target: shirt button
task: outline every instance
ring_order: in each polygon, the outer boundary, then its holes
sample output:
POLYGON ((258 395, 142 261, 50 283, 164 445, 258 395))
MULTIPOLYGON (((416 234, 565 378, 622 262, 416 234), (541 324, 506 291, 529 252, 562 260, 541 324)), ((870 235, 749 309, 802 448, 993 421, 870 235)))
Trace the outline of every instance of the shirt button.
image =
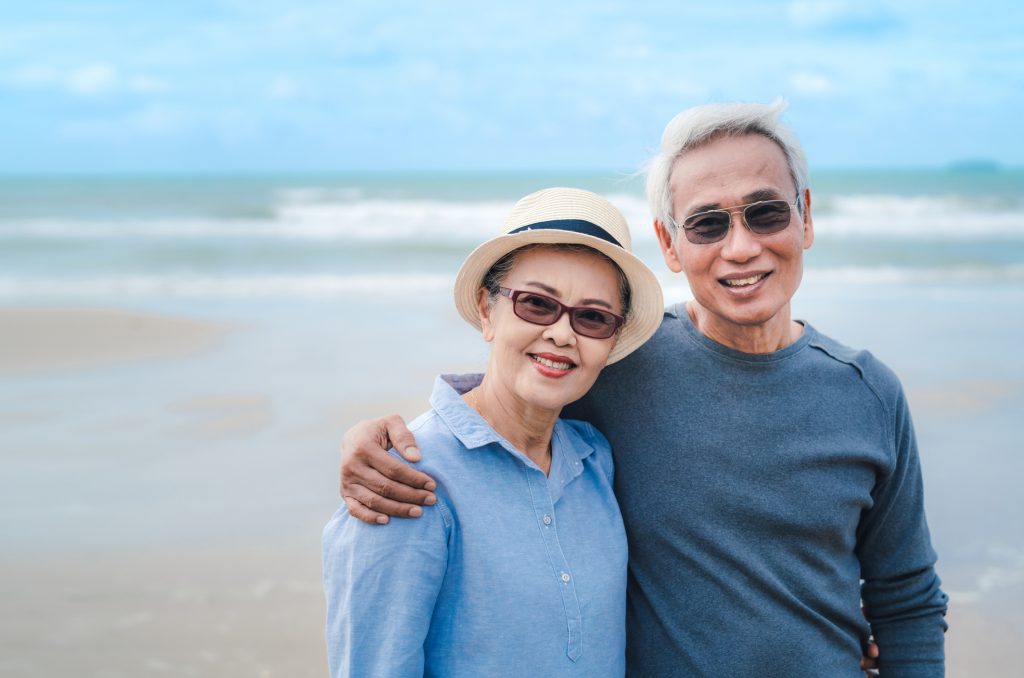
POLYGON ((544 515, 543 518, 543 523, 546 525, 550 525, 552 522, 552 518, 548 515, 544 515))
POLYGON ((569 582, 571 578, 569 574, 564 572, 562 573, 561 574, 561 579, 564 583, 568 583, 569 582))

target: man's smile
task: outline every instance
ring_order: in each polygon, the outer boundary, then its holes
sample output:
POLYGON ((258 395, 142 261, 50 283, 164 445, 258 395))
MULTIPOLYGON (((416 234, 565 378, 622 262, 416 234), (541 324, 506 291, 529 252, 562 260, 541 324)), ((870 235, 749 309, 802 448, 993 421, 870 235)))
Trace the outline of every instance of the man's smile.
POLYGON ((770 275, 770 271, 763 273, 759 273, 740 278, 723 278, 719 280, 720 283, 728 287, 744 287, 756 284, 770 275))

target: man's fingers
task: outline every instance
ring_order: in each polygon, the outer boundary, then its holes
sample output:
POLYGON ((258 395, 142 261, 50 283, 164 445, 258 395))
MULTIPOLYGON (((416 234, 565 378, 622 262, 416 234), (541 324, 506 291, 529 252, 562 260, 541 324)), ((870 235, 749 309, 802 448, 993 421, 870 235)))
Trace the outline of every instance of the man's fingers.
POLYGON ((346 490, 346 503, 351 505, 351 499, 361 505, 365 510, 361 511, 361 515, 352 514, 362 519, 362 515, 373 515, 373 522, 379 522, 378 516, 383 515, 405 518, 419 518, 424 510, 418 505, 407 504, 384 498, 361 485, 353 485, 346 490))
POLYGON ((436 495, 426 490, 417 489, 393 480, 371 468, 364 473, 357 479, 353 479, 345 487, 349 490, 351 485, 359 485, 378 495, 382 498, 391 500, 402 504, 417 505, 432 505, 436 503, 436 495))
POLYGON ((387 450, 390 446, 387 436, 387 424, 382 420, 365 420, 358 423, 346 431, 343 437, 340 452, 340 467, 339 488, 341 496, 346 497, 346 488, 353 479, 358 479, 363 471, 370 467, 370 460, 376 455, 387 455, 387 450))
POLYGON ((418 517, 422 512, 419 505, 433 505, 436 501, 436 483, 427 475, 410 467, 408 463, 389 454, 388 448, 393 447, 403 451, 407 459, 420 458, 413 437, 400 417, 394 415, 383 419, 363 421, 347 431, 343 439, 341 454, 340 492, 350 507, 352 515, 368 522, 379 522, 383 514, 400 517, 418 517))
POLYGON ((405 449, 396 447, 402 456, 408 461, 412 463, 420 462, 421 456, 418 448, 414 446, 408 446, 404 448, 405 449))
MULTIPOLYGON (((425 498, 436 488, 436 484, 431 477, 386 453, 368 459, 370 467, 386 478, 394 482, 385 487, 389 492, 385 497, 402 498, 398 495, 392 493, 392 486, 396 484, 408 486, 404 489, 412 490, 416 495, 401 495, 409 497, 409 501, 414 501, 413 496, 421 496, 425 498)), ((414 503, 426 503, 421 500, 414 503)), ((365 480, 372 480, 368 476, 365 480)))
POLYGON ((874 670, 877 669, 877 661, 879 654, 879 649, 876 643, 871 640, 868 644, 861 659, 860 668, 868 675, 878 675, 874 670))
POLYGON ((385 525, 389 520, 389 516, 378 513, 367 508, 352 497, 346 496, 344 498, 349 514, 358 519, 367 523, 385 525))
POLYGON ((386 432, 390 446, 395 448, 405 459, 411 462, 416 462, 420 461, 420 453, 415 441, 414 437, 407 427, 403 419, 397 415, 393 415, 385 418, 386 432))

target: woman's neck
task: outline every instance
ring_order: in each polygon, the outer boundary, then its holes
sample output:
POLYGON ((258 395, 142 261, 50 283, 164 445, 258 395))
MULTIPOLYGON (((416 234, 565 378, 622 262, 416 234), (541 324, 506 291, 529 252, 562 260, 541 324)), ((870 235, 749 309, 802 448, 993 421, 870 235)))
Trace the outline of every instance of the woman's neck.
POLYGON ((480 414, 483 419, 500 435, 534 462, 547 475, 551 464, 551 440, 555 423, 561 411, 555 411, 529 404, 511 394, 504 393, 491 382, 485 373, 482 383, 462 396, 465 402, 480 414))

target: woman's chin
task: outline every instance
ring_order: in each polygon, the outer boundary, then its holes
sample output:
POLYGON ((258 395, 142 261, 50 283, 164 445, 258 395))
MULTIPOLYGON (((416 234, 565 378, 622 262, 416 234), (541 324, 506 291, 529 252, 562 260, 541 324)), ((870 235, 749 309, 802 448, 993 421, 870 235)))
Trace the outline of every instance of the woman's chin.
POLYGON ((527 388, 522 389, 518 395, 524 401, 537 408, 560 412, 563 407, 582 398, 592 385, 594 380, 584 384, 577 380, 560 379, 553 383, 546 383, 532 384, 527 388))

